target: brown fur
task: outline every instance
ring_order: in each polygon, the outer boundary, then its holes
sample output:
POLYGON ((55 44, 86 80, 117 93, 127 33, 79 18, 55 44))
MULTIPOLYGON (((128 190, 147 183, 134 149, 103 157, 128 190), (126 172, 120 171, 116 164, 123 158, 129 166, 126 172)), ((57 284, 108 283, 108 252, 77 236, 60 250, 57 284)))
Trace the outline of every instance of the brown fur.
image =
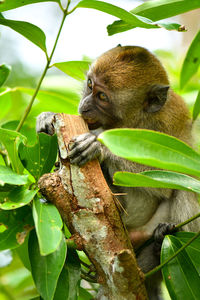
MULTIPOLYGON (((83 98, 80 104, 80 112, 85 119, 97 120, 103 129, 118 128, 138 128, 149 129, 159 131, 176 137, 191 145, 192 145, 192 125, 188 110, 182 98, 175 93, 170 87, 168 91, 169 82, 167 74, 159 60, 147 50, 141 47, 129 46, 117 47, 106 52, 95 61, 88 73, 88 78, 92 79, 93 85, 92 90, 86 87, 83 98), (103 102, 98 99, 98 92, 104 92, 108 97, 109 101, 103 102), (154 87, 158 87, 158 94, 155 94, 155 99, 150 97, 154 87), (166 98, 161 101, 165 95, 159 91, 159 87, 166 87, 166 98), (155 110, 148 109, 152 104, 152 100, 157 105, 155 110)), ((122 212, 122 217, 133 241, 134 246, 140 245, 143 241, 151 236, 159 223, 170 222, 177 224, 184 221, 196 213, 200 210, 195 193, 183 191, 175 191, 167 189, 139 188, 129 188, 113 186, 112 181, 113 176, 116 171, 127 171, 136 173, 154 168, 128 161, 114 155, 105 147, 101 145, 98 154, 105 177, 113 192, 127 194, 119 198, 128 215, 122 212)), ((138 262, 144 272, 148 271, 159 263, 159 259, 155 257, 152 244, 150 246, 144 249, 138 258, 138 262)), ((156 291, 159 290, 159 282, 161 278, 159 274, 152 281, 154 288, 152 289, 151 283, 147 283, 148 290, 150 299, 160 299, 156 291)), ((196 231, 200 230, 200 225, 197 219, 183 228, 188 231, 196 231)))
MULTIPOLYGON (((151 167, 129 161, 119 157, 110 152, 107 148, 97 141, 95 136, 101 130, 116 128, 139 128, 155 130, 174 136, 192 145, 192 125, 188 110, 182 98, 176 94, 169 86, 169 82, 166 71, 156 57, 144 48, 131 46, 117 47, 108 51, 98 58, 91 67, 88 73, 89 84, 86 84, 79 106, 79 112, 88 123, 90 130, 98 130, 73 138, 73 146, 69 155, 71 163, 82 165, 98 156, 103 172, 108 184, 113 192, 125 194, 119 199, 127 213, 122 212, 122 217, 135 247, 139 245, 154 234, 155 230, 160 223, 172 223, 179 224, 200 211, 195 193, 178 190, 147 188, 130 188, 115 186, 112 183, 113 176, 116 171, 126 171, 137 173, 152 169, 151 167), (104 101, 100 97, 103 92, 104 101)), ((138 263, 143 271, 147 272, 159 263, 159 257, 155 256, 154 245, 153 244, 143 249, 138 258, 138 263)), ((157 272, 154 278, 150 278, 147 284, 149 299, 159 300, 159 283, 162 277, 157 272)), ((42 113, 37 120, 37 131, 45 131, 52 134, 52 113, 42 113)), ((187 231, 200 231, 200 220, 195 220, 182 228, 187 231)))

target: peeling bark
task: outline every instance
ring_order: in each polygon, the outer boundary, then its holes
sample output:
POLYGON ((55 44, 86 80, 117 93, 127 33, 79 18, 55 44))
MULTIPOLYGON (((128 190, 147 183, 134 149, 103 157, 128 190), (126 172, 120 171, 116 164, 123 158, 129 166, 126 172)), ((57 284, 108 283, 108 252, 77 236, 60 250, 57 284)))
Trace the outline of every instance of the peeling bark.
POLYGON ((70 165, 68 158, 67 160, 68 145, 72 137, 89 131, 82 117, 62 114, 57 114, 54 125, 58 138, 61 166, 60 170, 54 173, 43 175, 39 182, 39 187, 43 195, 50 201, 55 204, 72 234, 77 247, 85 252, 95 267, 101 288, 98 295, 98 299, 104 300, 108 299, 113 300, 118 300, 147 299, 143 274, 137 266, 135 255, 126 230, 122 222, 117 208, 115 204, 115 199, 106 182, 103 175, 99 164, 97 160, 92 161, 80 168, 74 165, 70 165))

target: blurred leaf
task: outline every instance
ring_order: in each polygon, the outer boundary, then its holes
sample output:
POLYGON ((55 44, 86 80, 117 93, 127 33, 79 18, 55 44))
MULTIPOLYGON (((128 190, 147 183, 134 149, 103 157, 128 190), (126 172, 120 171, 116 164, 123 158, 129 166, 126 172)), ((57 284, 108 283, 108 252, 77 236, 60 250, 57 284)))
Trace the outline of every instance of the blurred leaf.
POLYGON ((3 231, 0 230, 0 250, 11 249, 15 248, 19 246, 23 243, 29 232, 33 227, 33 223, 31 210, 30 207, 26 206, 13 211, 6 211, 0 210, 0 227, 4 227, 3 231))
POLYGON ((55 251, 59 246, 61 242, 62 236, 62 230, 61 230, 63 226, 62 220, 59 213, 57 209, 53 204, 48 203, 41 201, 44 199, 40 199, 38 198, 33 200, 33 216, 35 224, 40 250, 41 255, 46 255, 51 253, 55 251))
POLYGON ((20 143, 22 142, 26 142, 26 138, 21 134, 15 131, 8 130, 6 129, 0 128, 0 141, 4 146, 8 153, 9 158, 12 164, 13 169, 19 174, 23 172, 23 167, 21 162, 18 156, 18 148, 20 143))
POLYGON ((9 65, 3 64, 1 65, 0 66, 0 87, 2 86, 8 77, 10 73, 11 69, 11 67, 9 65))
POLYGON ((91 62, 87 61, 69 61, 67 62, 62 62, 53 64, 52 66, 54 66, 68 75, 77 80, 85 80, 87 70, 89 69, 89 66, 91 62))
POLYGON ((181 72, 180 83, 181 88, 185 87, 184 86, 189 80, 197 71, 200 63, 200 31, 199 31, 193 40, 189 48, 182 66, 181 72))
POLYGON ((191 148, 188 145, 174 137, 158 132, 149 130, 137 129, 115 129, 113 130, 109 130, 104 132, 99 135, 98 139, 110 149, 114 154, 122 157, 129 160, 163 169, 164 169, 200 176, 200 155, 191 148))
POLYGON ((0 165, 0 186, 4 186, 5 184, 14 185, 24 185, 28 183, 28 175, 20 175, 14 172, 11 168, 4 166, 0 165))
POLYGON ((193 110, 193 120, 196 120, 200 112, 200 91, 199 91, 194 105, 193 110))
MULTIPOLYGON (((181 251, 175 258, 162 268, 162 272, 163 276, 165 282, 169 293, 172 299, 182 300, 183 299, 200 299, 200 291, 199 287, 200 281, 200 275, 198 270, 200 267, 200 261, 197 263, 191 259, 186 250, 181 251)), ((166 236, 163 242, 161 254, 161 262, 165 261, 181 248, 182 244, 179 239, 173 236, 166 236)), ((192 248, 195 244, 195 240, 189 247, 192 248)), ((199 247, 196 253, 199 257, 199 247)), ((197 245, 199 246, 199 241, 197 245)))
POLYGON ((2 118, 7 114, 11 107, 11 103, 10 90, 9 88, 0 88, 0 118, 2 118))
MULTIPOLYGON (((32 145, 36 143, 37 141, 37 136, 35 126, 33 129, 29 124, 24 124, 19 132, 27 138, 27 145, 32 145)), ((11 121, 4 123, 3 123, 1 127, 7 129, 11 130, 15 130, 17 127, 19 123, 19 121, 15 120, 16 121, 11 121)))
MULTIPOLYGON (((44 300, 52 300, 55 292, 58 279, 63 267, 66 257, 66 253, 67 249, 64 237, 63 237, 59 246, 57 250, 49 255, 43 256, 40 255, 39 247, 35 231, 32 231, 29 238, 29 254, 31 265, 33 278, 35 282, 38 291, 44 300)), ((47 239, 49 238, 47 235, 47 239)))
POLYGON ((24 166, 35 178, 37 180, 45 173, 46 173, 50 172, 55 162, 57 154, 57 139, 56 135, 52 136, 43 133, 39 133, 41 134, 38 134, 38 138, 36 144, 33 146, 25 146, 24 144, 20 144, 19 149, 19 156, 24 166))
POLYGON ((26 188, 22 187, 18 187, 7 193, 6 197, 5 195, 0 194, 0 208, 4 210, 12 210, 27 205, 33 198, 37 192, 37 190, 29 190, 26 188))
POLYGON ((197 180, 189 176, 182 174, 173 172, 165 171, 148 171, 140 173, 120 172, 116 172, 114 175, 114 184, 116 185, 120 185, 130 187, 146 187, 163 188, 178 189, 196 192, 200 194, 200 181, 197 180))
MULTIPOLYGON (((138 6, 129 12, 152 20, 155 21, 161 20, 175 16, 194 9, 200 8, 200 4, 199 0, 187 1, 189 0, 152 0, 144 3, 138 6)), ((106 28, 108 28, 109 35, 112 35, 117 33, 122 32, 135 28, 136 26, 131 25, 125 20, 119 20, 114 22, 106 28)))
MULTIPOLYGON (((46 37, 43 31, 38 27, 32 24, 27 22, 21 21, 10 20, 3 18, 0 17, 0 25, 3 25, 9 27, 15 31, 22 35, 30 41, 40 48, 46 53, 46 37)), ((1 4, 0 7, 1 9, 1 4)))
POLYGON ((85 289, 81 287, 80 287, 79 291, 79 295, 78 300, 90 300, 94 299, 93 295, 92 295, 85 289))
POLYGON ((6 267, 8 265, 12 262, 13 258, 12 256, 12 252, 9 250, 2 250, 4 251, 0 251, 0 268, 6 267))
POLYGON ((58 3, 61 1, 57 0, 16 0, 18 1, 14 0, 5 0, 4 2, 0 4, 0 12, 6 11, 11 9, 15 9, 15 8, 30 4, 34 3, 45 2, 58 2, 58 3))
MULTIPOLYGON (((61 300, 59 299, 66 300, 76 300, 78 295, 79 288, 80 282, 80 265, 79 258, 76 252, 77 251, 71 250, 73 249, 68 249, 66 262, 65 263, 62 271, 59 278, 54 298, 54 300, 61 300)), ((84 300, 88 299, 89 298, 85 298, 84 300)))
MULTIPOLYGON (((78 108, 78 101, 72 101, 74 100, 59 93, 40 90, 37 95, 36 99, 37 99, 42 103, 42 107, 43 111, 63 112, 70 114, 77 114, 78 108)), ((18 87, 14 89, 17 90, 23 93, 27 94, 31 96, 34 94, 35 90, 30 88, 29 88, 18 87)))
POLYGON ((30 262, 28 250, 28 242, 29 238, 25 239, 24 243, 18 247, 17 247, 15 251, 16 251, 22 262, 26 269, 29 269, 27 270, 31 271, 31 267, 30 262))

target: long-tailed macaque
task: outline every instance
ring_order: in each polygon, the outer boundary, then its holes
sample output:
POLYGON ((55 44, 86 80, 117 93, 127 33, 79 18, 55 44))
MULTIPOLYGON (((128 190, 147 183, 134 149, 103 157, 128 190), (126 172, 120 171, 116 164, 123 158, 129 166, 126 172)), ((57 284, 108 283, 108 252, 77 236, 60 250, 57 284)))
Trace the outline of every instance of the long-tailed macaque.
MULTIPOLYGON (((113 176, 116 171, 128 171, 138 173, 152 168, 120 158, 111 153, 108 149, 97 140, 98 133, 106 129, 119 128, 138 128, 156 130, 176 137, 192 146, 192 125, 188 110, 181 97, 176 94, 170 87, 168 77, 165 70, 158 59, 145 48, 133 46, 119 46, 101 55, 92 65, 88 73, 82 99, 79 105, 79 112, 88 124, 90 132, 73 138, 70 144, 70 151, 69 156, 72 164, 82 165, 95 158, 99 159, 105 177, 112 191, 125 194, 118 197, 127 214, 122 211, 122 218, 129 232, 134 247, 140 245, 154 234, 156 241, 162 240, 162 236, 175 224, 183 222, 200 211, 195 193, 178 190, 147 188, 130 188, 113 186, 112 181, 113 176)), ((155 254, 155 243, 143 249, 138 258, 138 262, 143 272, 147 272, 159 263, 159 257, 155 254)), ((52 123, 53 113, 42 113, 37 120, 37 132, 44 131, 52 135, 53 131, 52 123)), ((150 299, 159 299, 159 280, 160 274, 156 274, 151 280, 146 283, 150 299)), ((200 221, 195 220, 182 228, 187 231, 200 231, 200 221)))

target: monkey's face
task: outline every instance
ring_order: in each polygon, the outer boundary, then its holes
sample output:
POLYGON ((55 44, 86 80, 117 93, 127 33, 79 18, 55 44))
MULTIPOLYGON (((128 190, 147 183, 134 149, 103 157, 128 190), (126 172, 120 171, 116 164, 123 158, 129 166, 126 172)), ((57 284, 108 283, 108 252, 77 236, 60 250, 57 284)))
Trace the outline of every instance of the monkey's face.
POLYGON ((88 125, 90 130, 96 129, 102 127, 105 129, 111 128, 118 122, 118 118, 113 110, 112 99, 111 92, 106 85, 102 82, 90 71, 88 74, 86 85, 83 95, 83 97, 79 105, 79 112, 83 118, 84 118, 88 125))
POLYGON ((79 112, 89 125, 89 129, 95 129, 99 127, 103 127, 103 129, 108 129, 126 127, 146 127, 151 128, 151 126, 143 125, 143 121, 155 116, 151 114, 159 112, 164 105, 167 99, 167 93, 169 88, 167 74, 157 58, 144 48, 131 46, 125 46, 112 49, 100 56, 93 64, 88 74, 87 80, 82 99, 79 106, 79 112))

